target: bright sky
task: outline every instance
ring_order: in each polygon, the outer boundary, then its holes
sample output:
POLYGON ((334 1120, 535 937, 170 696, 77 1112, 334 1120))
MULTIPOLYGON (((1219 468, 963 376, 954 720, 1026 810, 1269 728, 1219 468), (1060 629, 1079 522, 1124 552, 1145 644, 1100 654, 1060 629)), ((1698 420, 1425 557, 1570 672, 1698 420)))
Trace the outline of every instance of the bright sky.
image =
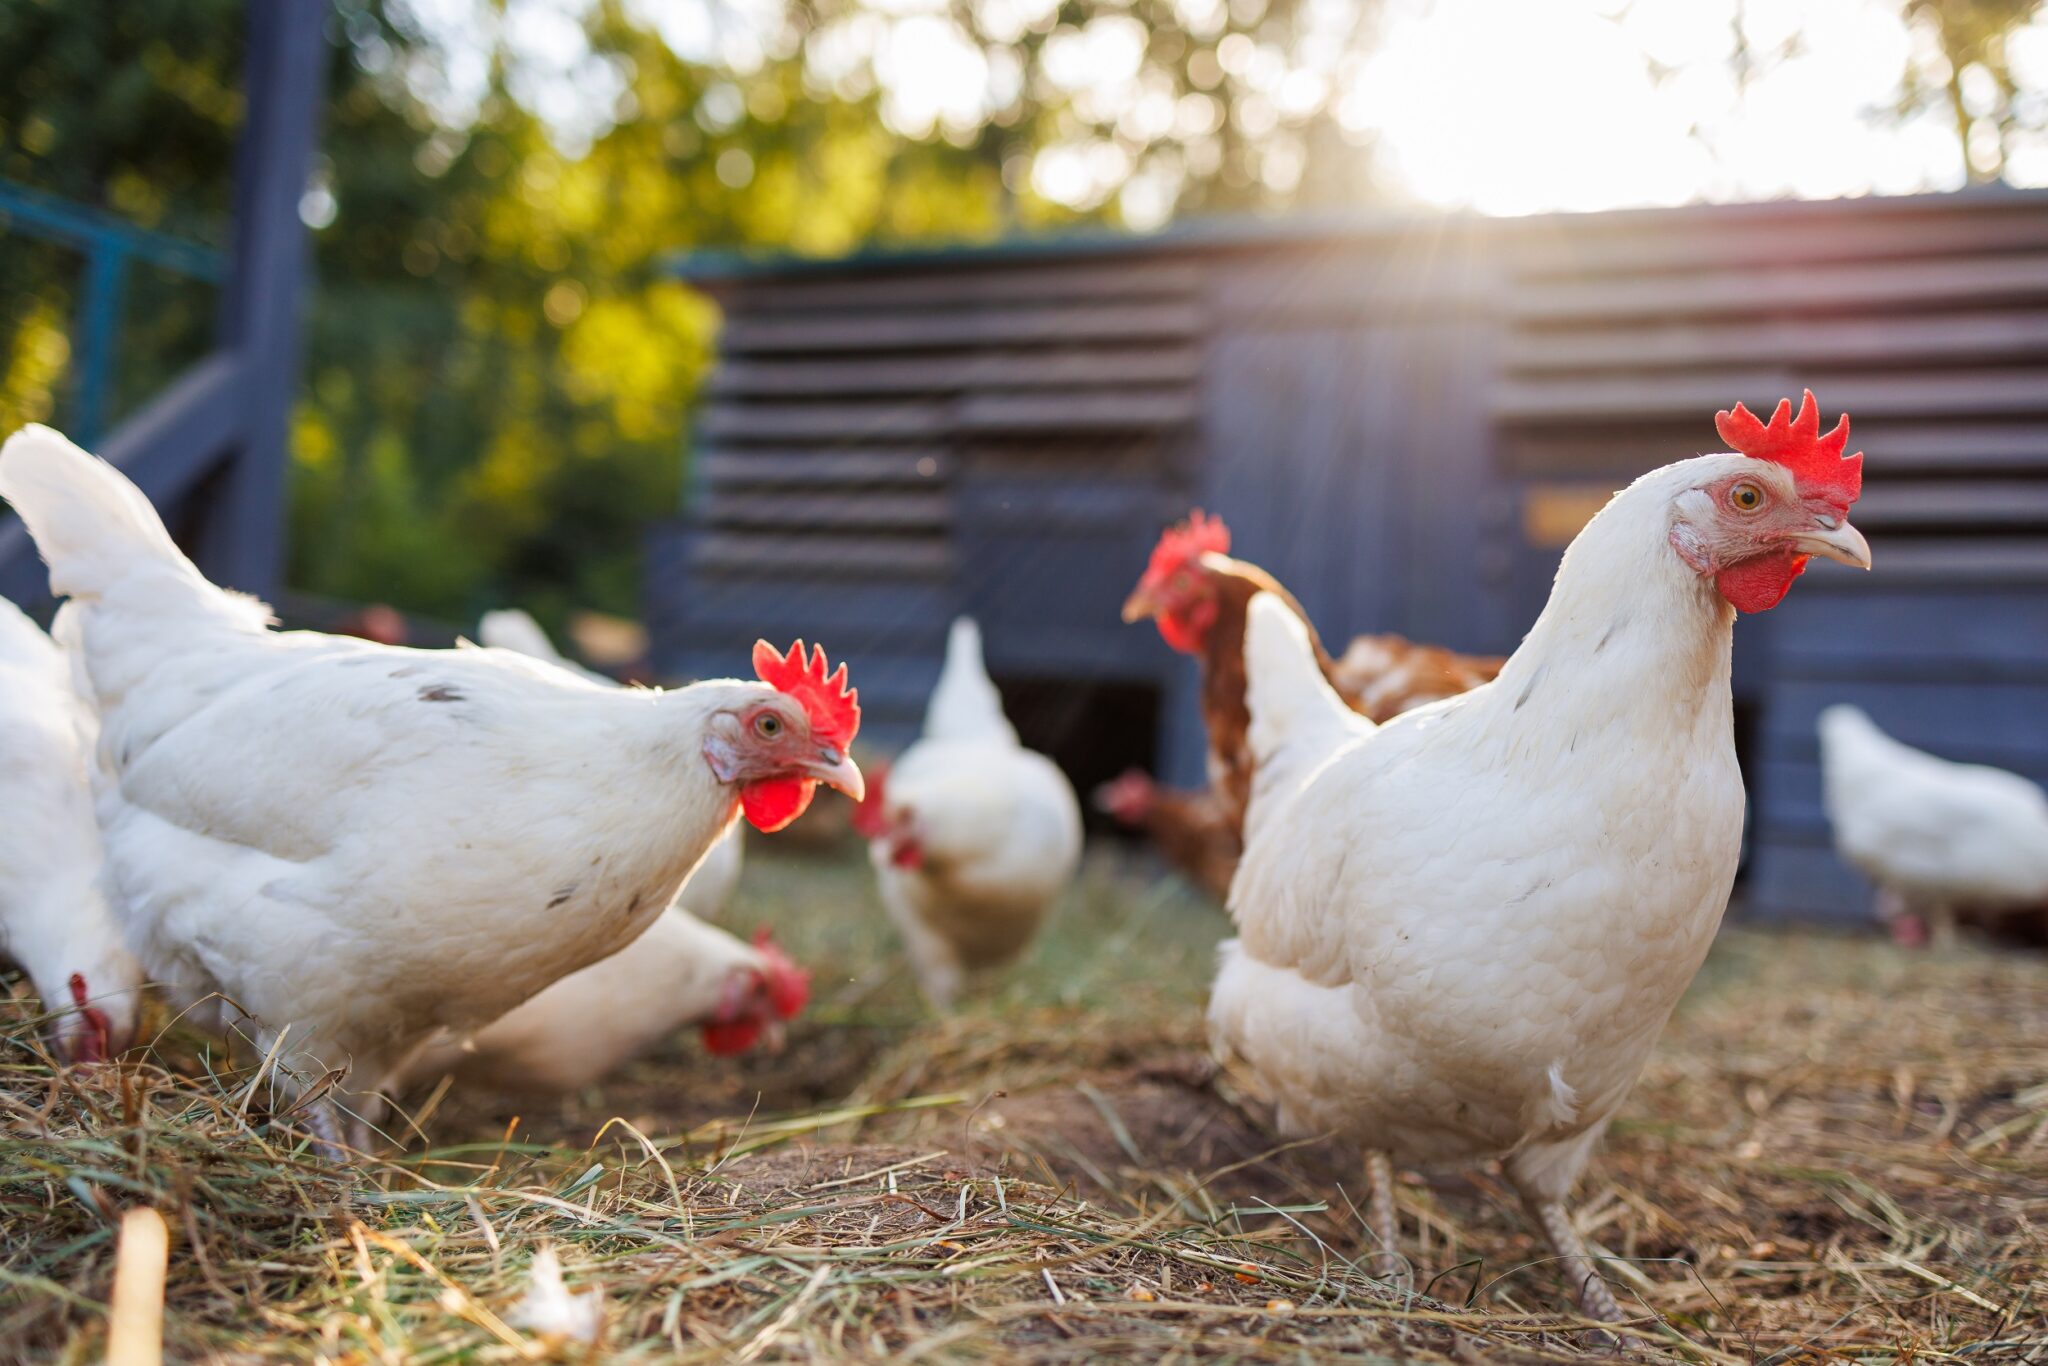
MULTIPOLYGON (((1400 3, 1380 49, 1338 108, 1347 126, 1376 130, 1398 181, 1425 201, 1502 213, 1680 203, 1690 200, 1893 193, 1960 185, 1966 173, 1952 126, 1945 118, 1923 117, 1902 124, 1891 112, 1908 61, 1940 64, 1938 53, 1917 49, 1892 0, 1412 0, 1400 3), (1745 89, 1733 66, 1738 12, 1758 64, 1745 89)), ((2048 31, 2024 33, 2013 50, 2038 90, 2048 85, 2048 31)), ((2043 179, 2048 166, 2037 155, 2012 168, 2020 178, 2043 179)))
MULTIPOLYGON (((1956 187, 1965 181, 1963 157, 1948 119, 1926 114, 1904 122, 1891 111, 1908 65, 1939 78, 1943 59, 1901 23, 1899 0, 1386 0, 1377 44, 1364 61, 1339 59, 1335 43, 1283 52, 1238 41, 1225 66, 1257 93, 1239 116, 1275 121, 1329 98, 1347 132, 1376 143, 1390 182, 1425 203, 1506 214, 1786 196, 1819 197, 1956 187), (1746 79, 1736 73, 1738 22, 1751 60, 1746 79)), ((852 91, 878 82, 890 124, 912 134, 967 128, 1014 95, 1022 74, 1003 51, 988 58, 953 27, 946 0, 866 0, 866 9, 813 35, 808 59, 821 87, 852 91)), ((495 22, 517 58, 515 92, 555 126, 570 149, 605 125, 624 82, 588 52, 578 21, 589 0, 507 0, 499 20, 481 0, 410 0, 426 27, 458 55, 439 73, 443 114, 458 119, 481 91, 483 61, 467 61, 495 22)), ((1146 137, 1220 115, 1213 102, 1148 86, 1140 69, 1145 34, 1131 18, 1111 12, 1083 29, 1054 35, 1045 74, 1087 111, 1146 137)), ((779 0, 634 0, 635 8, 683 55, 749 68, 761 60, 779 0)), ((1032 176, 1042 191, 1078 202, 1125 177, 1130 159, 1112 142, 1083 139, 1041 154, 1032 176)), ((2023 89, 2048 95, 2048 24, 2019 33, 2009 49, 2023 89)), ((1056 0, 980 0, 985 21, 998 32, 1050 22, 1056 0)), ((2008 176, 2023 183, 2048 183, 2048 143, 2011 149, 2008 176)), ((1126 216, 1141 221, 1168 211, 1172 194, 1141 186, 1125 193, 1126 216)), ((1221 12, 1223 0, 1174 0, 1192 25, 1221 12)), ((1310 15, 1341 16, 1353 0, 1310 0, 1310 15)), ((1966 83, 1966 95, 1990 101, 1997 92, 1966 83)))

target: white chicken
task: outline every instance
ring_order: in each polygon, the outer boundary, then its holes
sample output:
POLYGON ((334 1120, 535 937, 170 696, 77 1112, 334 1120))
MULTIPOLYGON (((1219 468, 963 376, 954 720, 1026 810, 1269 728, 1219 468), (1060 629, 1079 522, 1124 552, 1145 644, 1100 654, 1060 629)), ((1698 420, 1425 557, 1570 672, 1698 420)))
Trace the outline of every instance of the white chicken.
MULTIPOLYGON (((0 448, 0 492, 24 519, 51 571, 52 587, 77 605, 79 651, 101 719, 100 756, 111 778, 98 806, 117 910, 144 969, 188 998, 220 991, 255 1018, 259 1044, 277 1045, 291 1084, 341 1068, 358 1113, 350 1137, 366 1143, 385 1088, 438 1029, 466 1036, 567 974, 618 951, 645 930, 740 811, 762 830, 780 829, 804 810, 820 781, 859 797, 862 777, 846 753, 860 716, 843 669, 827 678, 824 655, 755 647, 759 683, 712 680, 675 691, 607 689, 503 650, 424 651, 267 627, 267 608, 210 585, 174 545, 147 499, 117 471, 44 428, 28 427, 0 448)), ((324 1099, 307 1112, 325 1146, 338 1149, 337 1117, 324 1099)))
POLYGON ((1880 888, 1895 932, 1907 939, 1929 929, 1937 943, 1952 942, 1959 912, 1996 921, 2015 912, 2048 910, 2048 794, 2024 777, 1992 767, 1951 762, 1904 745, 1883 733, 1861 709, 1839 703, 1822 711, 1819 721, 1825 804, 1839 854, 1880 888))
POLYGON ((1546 607, 1496 681, 1377 726, 1346 708, 1322 677, 1300 620, 1269 594, 1253 601, 1247 648, 1255 774, 1245 853, 1229 899, 1240 937, 1224 947, 1209 1014, 1213 1042, 1270 1095, 1288 1132, 1344 1134, 1367 1150, 1371 1224, 1383 1264, 1396 1245, 1391 1163, 1504 1160, 1507 1174, 1555 1249, 1584 1313, 1611 1322, 1619 1311, 1572 1225, 1563 1202, 1712 941, 1737 869, 1744 797, 1732 736, 1730 646, 1735 613, 1774 607, 1813 553, 1867 568, 1869 548, 1845 516, 1860 489, 1860 457, 1842 458, 1848 421, 1821 438, 1810 393, 1796 423, 1782 404, 1768 430, 1743 408, 1719 416, 1721 435, 1742 454, 1707 455, 1652 471, 1615 496, 1570 545, 1546 607))
POLYGON ((11 602, 0 598, 0 813, 0 951, 23 967, 53 1019, 50 1044, 59 1058, 79 1062, 102 1061, 125 1050, 133 1040, 142 980, 141 967, 127 949, 100 882, 103 856, 88 774, 96 723, 90 709, 76 694, 65 652, 11 602))
MULTIPOLYGON (((774 1038, 808 1000, 808 978, 761 930, 751 945, 698 917, 722 909, 740 872, 740 835, 737 823, 705 856, 660 917, 627 947, 554 983, 464 1041, 441 1036, 408 1071, 412 1079, 425 1081, 449 1072, 505 1090, 566 1092, 590 1084, 686 1025, 697 1025, 709 1050, 722 1055, 741 1053, 764 1037, 774 1038)), ((616 685, 561 658, 535 620, 521 610, 509 609, 484 614, 478 631, 483 644, 555 663, 608 686, 616 685)))
MULTIPOLYGON (((719 920, 741 876, 744 860, 744 827, 736 821, 725 836, 716 842, 680 890, 673 904, 704 921, 719 920)), ((485 612, 480 619, 478 635, 482 646, 508 650, 558 665, 602 686, 617 687, 618 683, 561 655, 538 622, 525 611, 514 608, 485 612)))
POLYGON ((969 971, 1011 963, 1029 946, 1078 866, 1083 834, 1079 806, 1070 782, 1052 761, 1023 747, 984 668, 979 629, 964 616, 952 623, 944 665, 930 700, 921 736, 884 772, 876 772, 869 797, 856 814, 855 828, 868 837, 882 900, 905 941, 922 991, 936 1009, 951 1008, 969 971))
POLYGON ((685 911, 678 900, 625 949, 559 980, 462 1042, 441 1035, 407 1071, 411 1079, 423 1082, 451 1072, 468 1081, 517 1092, 570 1092, 592 1083, 687 1026, 697 1026, 707 1050, 722 1057, 742 1054, 763 1040, 778 1042, 785 1022, 799 1014, 809 999, 809 977, 772 942, 764 928, 751 945, 685 911))

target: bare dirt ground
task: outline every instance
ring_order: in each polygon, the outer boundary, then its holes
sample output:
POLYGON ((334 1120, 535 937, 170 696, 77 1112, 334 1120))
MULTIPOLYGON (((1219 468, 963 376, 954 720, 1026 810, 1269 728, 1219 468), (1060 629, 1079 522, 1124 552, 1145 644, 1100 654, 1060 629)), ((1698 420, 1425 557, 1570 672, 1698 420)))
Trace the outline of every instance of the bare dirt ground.
MULTIPOLYGON (((1356 1156, 1334 1143, 1285 1144, 1201 1048, 1200 1002, 1222 915, 1176 884, 1113 861, 1093 866, 1038 953, 952 1019, 932 1020, 917 1003, 857 862, 846 855, 757 856, 728 923, 768 923, 819 974, 813 1008, 781 1055, 719 1065, 686 1040, 582 1095, 545 1100, 450 1093, 417 1116, 424 1135, 357 1174, 324 1168, 177 1047, 161 1067, 58 1077, 18 1025, 0 1044, 0 1359, 91 1359, 101 1348, 115 1213, 143 1200, 164 1209, 175 1236, 166 1333, 173 1359, 389 1361, 564 1359, 807 1360, 1568 1360, 1601 1351, 1561 1313, 1562 1287, 1493 1171, 1405 1173, 1401 1206, 1409 1274, 1389 1287, 1363 1274, 1356 1156), (601 1286, 607 1307, 601 1348, 546 1341, 509 1323, 540 1245, 557 1248, 573 1289, 601 1286)), ((1580 1226, 1607 1251, 1623 1301, 1640 1316, 1622 1356, 1720 1362, 2048 1362, 2048 958, 1982 948, 1914 955, 1871 938, 1733 928, 1677 1016, 1579 1194, 1580 1226)))

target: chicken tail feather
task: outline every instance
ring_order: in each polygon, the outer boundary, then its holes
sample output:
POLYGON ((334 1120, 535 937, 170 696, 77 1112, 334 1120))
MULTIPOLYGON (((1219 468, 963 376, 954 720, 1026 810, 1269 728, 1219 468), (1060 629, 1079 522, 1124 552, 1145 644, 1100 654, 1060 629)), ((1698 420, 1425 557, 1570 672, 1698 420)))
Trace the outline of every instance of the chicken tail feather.
POLYGON ((1323 677, 1304 622, 1275 594, 1259 593, 1249 604, 1245 646, 1246 697, 1250 718, 1248 740, 1255 766, 1252 812, 1300 783, 1334 747, 1374 729, 1372 722, 1350 710, 1323 677))
MULTIPOLYGON (((90 601, 100 600, 118 585, 141 576, 155 585, 172 585, 171 594, 191 602, 217 603, 222 597, 176 546, 157 512, 140 490, 109 463, 88 453, 51 428, 32 424, 15 433, 0 449, 0 492, 24 521, 49 569, 52 590, 59 595, 90 601)), ((162 587, 155 594, 161 607, 162 587)))

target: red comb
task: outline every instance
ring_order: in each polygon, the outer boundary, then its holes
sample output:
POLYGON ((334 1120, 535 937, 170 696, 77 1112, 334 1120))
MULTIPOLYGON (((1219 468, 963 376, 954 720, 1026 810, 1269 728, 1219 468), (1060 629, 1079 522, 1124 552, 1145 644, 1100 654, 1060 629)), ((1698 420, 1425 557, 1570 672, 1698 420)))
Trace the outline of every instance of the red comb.
POLYGON ((810 720, 814 737, 844 752, 859 731, 860 713, 857 691, 848 686, 847 669, 843 662, 828 678, 826 654, 820 645, 806 658, 805 643, 799 638, 784 656, 765 640, 758 640, 753 650, 753 664, 760 680, 800 702, 810 720))
POLYGON ((1860 494, 1863 453, 1843 457, 1851 429, 1848 414, 1842 414, 1834 428, 1825 437, 1819 434, 1819 414, 1811 390, 1805 390, 1798 416, 1792 417, 1790 400, 1781 400, 1767 426, 1739 402, 1732 411, 1720 411, 1716 416, 1717 431, 1733 450, 1756 459, 1777 462, 1791 471, 1802 493, 1824 497, 1844 513, 1860 494))
POLYGON ((778 1017, 786 1021, 795 1017, 806 1006, 810 992, 810 973, 796 965, 774 941, 770 930, 765 926, 756 930, 752 943, 764 960, 762 973, 769 1000, 778 1017))
POLYGON ((1230 547, 1230 531, 1222 519, 1208 517, 1199 509, 1194 509, 1186 520, 1166 529, 1153 550, 1146 573, 1147 578, 1165 578, 1206 552, 1227 553, 1230 547))

